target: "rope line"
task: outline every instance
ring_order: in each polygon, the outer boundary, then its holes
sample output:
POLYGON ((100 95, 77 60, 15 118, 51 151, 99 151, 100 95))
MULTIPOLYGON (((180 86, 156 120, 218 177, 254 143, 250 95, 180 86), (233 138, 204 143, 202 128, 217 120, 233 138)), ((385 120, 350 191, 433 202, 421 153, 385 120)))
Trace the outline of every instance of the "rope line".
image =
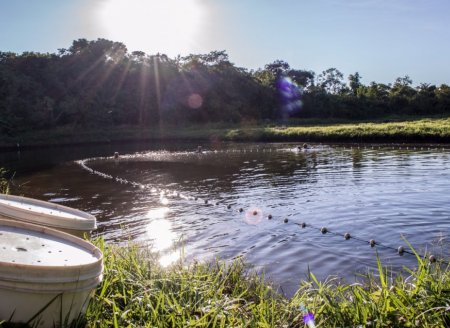
MULTIPOLYGON (((117 177, 95 170, 88 166, 88 161, 118 159, 117 152, 114 157, 97 157, 75 161, 85 170, 100 177, 107 179, 123 184, 127 184, 137 188, 149 190, 154 194, 164 195, 166 197, 178 198, 195 201, 206 206, 224 206, 225 209, 235 211, 241 214, 245 212, 245 206, 227 204, 222 200, 215 201, 204 197, 193 196, 173 190, 155 185, 143 184, 117 177)), ((400 256, 406 254, 420 257, 424 260, 428 260, 429 264, 437 263, 450 265, 449 261, 439 258, 432 254, 422 255, 404 248, 402 245, 397 248, 372 239, 368 240, 353 235, 348 232, 344 233, 336 232, 324 226, 320 227, 314 225, 306 222, 298 223, 293 223, 303 229, 311 229, 316 230, 325 235, 326 234, 342 237, 346 240, 353 240, 363 244, 367 244, 372 248, 377 247, 395 251, 400 256)), ((256 150, 244 150, 240 152, 266 151, 272 152, 272 148, 266 148, 262 149, 256 148, 256 150)), ((233 149, 231 150, 224 150, 214 151, 214 153, 223 152, 239 152, 239 150, 233 149)), ((266 219, 273 220, 272 214, 268 214, 266 219)), ((400 147, 392 149, 404 149, 408 150, 409 146, 402 148, 400 147)), ((257 210, 253 209, 253 215, 258 215, 257 210)), ((427 150, 438 150, 438 148, 432 149, 429 146, 427 150)), ((289 221, 286 217, 284 221, 286 225, 289 221)), ((441 147, 442 152, 448 148, 441 147)), ((416 146, 410 149, 416 150, 416 146)), ((374 145, 370 147, 374 150, 374 145)), ((276 149, 273 151, 278 151, 281 149, 276 149)), ((360 145, 356 148, 360 149, 360 145)), ((423 150, 422 146, 419 150, 423 150)), ((366 145, 364 149, 368 148, 366 145)), ((381 148, 386 149, 386 147, 381 148)))

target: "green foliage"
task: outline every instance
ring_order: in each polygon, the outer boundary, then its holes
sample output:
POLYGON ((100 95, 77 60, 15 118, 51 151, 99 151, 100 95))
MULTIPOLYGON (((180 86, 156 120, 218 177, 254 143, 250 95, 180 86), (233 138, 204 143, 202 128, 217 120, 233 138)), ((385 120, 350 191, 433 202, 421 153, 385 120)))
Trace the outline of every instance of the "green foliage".
POLYGON ((350 90, 352 91, 353 95, 358 95, 358 90, 362 85, 361 81, 361 77, 359 73, 357 72, 354 74, 350 74, 348 77, 350 90))
POLYGON ((22 53, 0 52, 0 135, 5 138, 19 138, 28 131, 46 131, 61 128, 72 131, 74 136, 84 129, 105 129, 122 125, 161 130, 166 126, 190 126, 194 124, 223 123, 242 123, 254 121, 318 118, 323 119, 372 120, 392 115, 433 116, 437 115, 446 116, 450 114, 450 88, 446 85, 436 86, 424 83, 414 88, 408 76, 397 78, 392 85, 373 82, 364 86, 358 72, 348 76, 348 85, 344 83, 344 74, 335 68, 327 69, 317 76, 313 71, 294 69, 284 60, 277 60, 256 71, 249 71, 231 64, 226 51, 213 51, 207 54, 196 54, 172 59, 163 54, 148 55, 141 51, 128 52, 124 44, 104 39, 92 41, 80 39, 74 41, 68 49, 59 49, 58 54, 22 53), (286 113, 286 101, 277 83, 281 77, 289 77, 300 89, 302 107, 286 113))

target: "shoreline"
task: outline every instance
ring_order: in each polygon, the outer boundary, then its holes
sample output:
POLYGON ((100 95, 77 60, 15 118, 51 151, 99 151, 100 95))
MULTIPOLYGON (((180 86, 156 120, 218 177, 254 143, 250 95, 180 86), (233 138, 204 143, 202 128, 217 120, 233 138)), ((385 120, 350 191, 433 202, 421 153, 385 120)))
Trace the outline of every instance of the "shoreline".
POLYGON ((168 267, 163 267, 159 264, 158 256, 136 244, 121 247, 107 244, 101 239, 93 242, 104 252, 105 269, 103 281, 97 288, 88 307, 85 319, 93 327, 109 327, 113 321, 118 326, 136 326, 183 327, 187 326, 206 327, 250 326, 255 327, 305 327, 303 308, 314 315, 317 327, 440 327, 447 326, 450 319, 447 303, 450 279, 448 267, 444 264, 430 263, 416 254, 417 267, 406 270, 407 276, 391 276, 388 267, 378 261, 378 269, 363 276, 357 283, 344 283, 335 276, 320 282, 310 271, 308 279, 298 279, 298 290, 292 298, 286 297, 269 278, 259 274, 244 262, 239 260, 229 263, 218 260, 210 262, 196 262, 188 265, 182 261, 168 267))
POLYGON ((104 144, 134 142, 156 142, 173 141, 196 142, 321 142, 353 144, 362 143, 434 144, 450 144, 450 118, 438 119, 429 118, 412 121, 402 121, 370 123, 327 123, 320 125, 299 124, 287 126, 277 126, 273 124, 261 125, 237 125, 231 126, 209 125, 193 126, 180 128, 174 127, 168 127, 155 129, 129 126, 125 127, 109 127, 104 130, 86 130, 82 131, 66 128, 30 132, 14 137, 1 136, 0 151, 9 151, 47 147, 104 144))

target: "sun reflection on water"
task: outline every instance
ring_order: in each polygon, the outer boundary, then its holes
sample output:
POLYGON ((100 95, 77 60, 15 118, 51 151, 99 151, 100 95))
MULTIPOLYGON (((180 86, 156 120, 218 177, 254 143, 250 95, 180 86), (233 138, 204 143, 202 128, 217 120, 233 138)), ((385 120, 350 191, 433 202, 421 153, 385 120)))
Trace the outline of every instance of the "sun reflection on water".
MULTIPOLYGON (((147 225, 146 232, 148 239, 152 241, 152 245, 154 250, 161 253, 170 249, 178 238, 177 234, 172 231, 172 225, 170 221, 165 218, 170 211, 169 207, 161 207, 159 208, 152 209, 147 212, 146 217, 150 221, 147 225)), ((160 265, 166 266, 179 259, 179 252, 174 251, 168 253, 161 256, 160 261, 160 265)))
POLYGON ((180 251, 173 251, 171 252, 166 254, 160 257, 159 261, 162 267, 166 267, 172 264, 180 259, 180 251))
POLYGON ((165 196, 164 192, 161 192, 160 195, 160 199, 159 199, 162 205, 168 205, 169 203, 169 199, 165 196))

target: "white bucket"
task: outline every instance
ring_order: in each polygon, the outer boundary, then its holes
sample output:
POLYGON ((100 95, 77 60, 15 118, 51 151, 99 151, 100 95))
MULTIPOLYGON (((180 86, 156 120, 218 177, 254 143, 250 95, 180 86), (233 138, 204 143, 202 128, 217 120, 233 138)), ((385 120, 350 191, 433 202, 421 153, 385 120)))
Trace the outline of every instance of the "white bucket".
POLYGON ((96 229, 96 218, 91 214, 72 208, 44 201, 18 196, 0 194, 0 217, 3 217, 26 222, 42 225, 59 230, 81 237, 96 229))
POLYGON ((0 320, 28 323, 37 327, 51 327, 69 324, 85 312, 92 292, 102 279, 102 253, 98 248, 88 242, 69 234, 44 227, 17 221, 0 219, 0 320))

